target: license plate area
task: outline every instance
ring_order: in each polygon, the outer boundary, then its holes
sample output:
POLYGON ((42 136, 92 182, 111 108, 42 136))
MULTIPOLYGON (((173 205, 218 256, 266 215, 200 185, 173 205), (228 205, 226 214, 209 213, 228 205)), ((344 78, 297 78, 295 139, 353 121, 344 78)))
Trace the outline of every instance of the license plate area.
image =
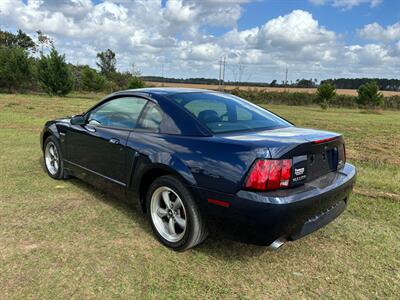
POLYGON ((336 143, 332 143, 325 145, 315 145, 312 150, 307 156, 307 160, 308 180, 312 180, 326 174, 337 170, 339 159, 339 147, 341 146, 336 143))

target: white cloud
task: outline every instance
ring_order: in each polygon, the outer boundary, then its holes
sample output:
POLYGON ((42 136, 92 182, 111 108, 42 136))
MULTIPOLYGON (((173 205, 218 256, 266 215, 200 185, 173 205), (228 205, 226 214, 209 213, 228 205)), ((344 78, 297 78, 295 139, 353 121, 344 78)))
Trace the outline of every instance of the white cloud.
POLYGON ((318 45, 333 42, 336 38, 335 33, 327 30, 323 27, 319 26, 318 21, 316 21, 308 11, 296 10, 287 15, 278 17, 267 22, 261 29, 261 37, 264 41, 266 43, 273 47, 282 48, 301 48, 305 45, 313 44, 318 45))
POLYGON ((390 25, 385 28, 383 27, 379 24, 375 22, 374 23, 368 24, 363 27, 359 32, 360 37, 364 38, 365 39, 379 41, 391 41, 400 40, 400 22, 390 25))
MULTIPOLYGON (((299 10, 295 10, 287 14, 273 18, 256 27, 239 30, 236 24, 244 11, 242 5, 250 0, 168 0, 164 6, 160 0, 110 0, 95 4, 89 0, 30 0, 26 2, 14 0, 0 0, 0 17, 2 25, 12 29, 21 29, 31 34, 40 29, 55 39, 56 45, 66 56, 69 61, 76 63, 95 65, 97 52, 110 48, 116 52, 119 69, 127 70, 133 62, 147 75, 161 75, 161 64, 167 76, 192 77, 218 77, 218 61, 222 55, 226 55, 228 64, 226 78, 231 79, 238 75, 238 67, 243 70, 242 80, 257 80, 267 81, 282 78, 287 64, 292 77, 321 78, 343 76, 395 76, 400 68, 400 42, 397 36, 398 23, 385 28, 375 23, 367 25, 359 31, 360 36, 377 42, 364 45, 346 45, 339 34, 321 25, 310 12, 299 10), (209 33, 210 26, 224 27, 229 31, 217 37, 209 33)), ((354 0, 345 2, 337 0, 312 0, 321 4, 328 2, 333 5, 348 7, 364 2, 371 5, 373 1, 354 0)))
POLYGON ((382 0, 310 0, 308 1, 316 5, 322 5, 329 4, 335 7, 338 7, 344 9, 350 9, 356 6, 358 6, 362 4, 367 4, 371 7, 375 7, 382 3, 384 1, 382 0))

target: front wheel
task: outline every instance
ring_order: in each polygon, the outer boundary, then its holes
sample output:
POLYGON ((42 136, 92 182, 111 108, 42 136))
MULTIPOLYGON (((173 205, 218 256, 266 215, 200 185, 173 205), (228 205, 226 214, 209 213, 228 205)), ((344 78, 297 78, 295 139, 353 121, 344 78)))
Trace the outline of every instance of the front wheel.
POLYGON ((147 194, 146 204, 150 223, 154 233, 159 240, 165 245, 177 251, 182 251, 195 246, 202 242, 207 236, 207 231, 203 220, 195 202, 191 194, 188 190, 179 180, 172 176, 162 176, 154 181, 151 185, 147 194))
POLYGON ((56 138, 51 136, 45 140, 44 147, 44 161, 46 170, 49 176, 55 179, 62 179, 66 177, 63 166, 60 144, 56 138))

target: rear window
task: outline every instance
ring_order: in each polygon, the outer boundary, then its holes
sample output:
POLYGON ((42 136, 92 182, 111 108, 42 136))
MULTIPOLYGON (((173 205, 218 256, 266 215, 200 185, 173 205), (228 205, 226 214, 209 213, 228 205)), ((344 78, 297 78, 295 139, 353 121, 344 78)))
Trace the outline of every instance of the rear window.
POLYGON ((260 107, 233 95, 214 93, 211 92, 207 93, 183 93, 169 96, 196 117, 199 121, 210 129, 214 133, 223 133, 239 131, 266 130, 292 126, 290 123, 260 107))

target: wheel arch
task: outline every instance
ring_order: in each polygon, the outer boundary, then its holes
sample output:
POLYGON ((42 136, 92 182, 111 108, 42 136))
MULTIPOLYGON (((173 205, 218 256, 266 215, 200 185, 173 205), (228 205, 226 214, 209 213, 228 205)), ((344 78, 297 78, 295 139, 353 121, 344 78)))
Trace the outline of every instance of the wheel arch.
POLYGON ((185 185, 195 185, 194 177, 187 179, 187 174, 183 175, 178 171, 171 167, 167 165, 159 163, 155 163, 150 166, 143 171, 139 181, 138 190, 140 204, 142 209, 145 214, 146 212, 146 199, 148 190, 150 186, 157 178, 168 175, 173 176, 179 180, 185 185))
POLYGON ((60 135, 57 129, 57 127, 55 123, 52 124, 48 126, 43 130, 41 144, 42 150, 44 150, 44 144, 47 138, 51 136, 54 136, 59 142, 60 140, 60 135))

